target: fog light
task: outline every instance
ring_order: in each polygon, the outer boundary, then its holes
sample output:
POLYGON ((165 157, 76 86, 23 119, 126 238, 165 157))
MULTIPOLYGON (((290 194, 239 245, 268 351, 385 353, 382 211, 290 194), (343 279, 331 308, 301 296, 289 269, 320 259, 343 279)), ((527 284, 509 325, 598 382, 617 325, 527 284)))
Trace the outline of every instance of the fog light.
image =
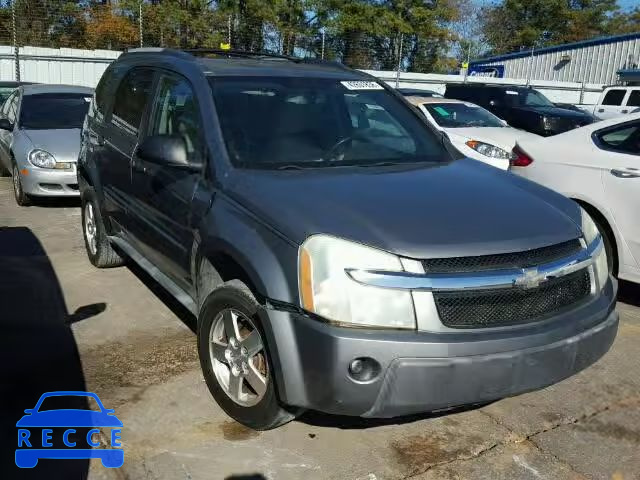
POLYGON ((378 362, 371 358, 364 357, 355 359, 349 364, 349 375, 355 380, 359 382, 368 382, 374 380, 380 373, 381 368, 378 362))

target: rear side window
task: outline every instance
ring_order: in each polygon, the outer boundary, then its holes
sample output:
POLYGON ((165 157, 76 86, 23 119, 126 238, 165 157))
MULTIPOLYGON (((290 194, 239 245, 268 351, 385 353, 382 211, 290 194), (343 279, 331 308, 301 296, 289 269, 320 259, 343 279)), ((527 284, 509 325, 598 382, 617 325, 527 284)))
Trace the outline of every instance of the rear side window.
POLYGON ((124 123, 123 126, 131 130, 135 133, 139 128, 144 111, 151 94, 153 75, 153 71, 149 69, 134 69, 129 71, 121 82, 116 92, 113 110, 113 119, 114 123, 124 123))
POLYGON ((629 98, 627 102, 627 106, 634 107, 640 107, 640 90, 631 90, 629 98))
POLYGON ((614 89, 607 92, 603 100, 602 105, 613 106, 620 106, 627 91, 618 89, 614 89))
POLYGON ((611 129, 598 135, 599 143, 606 149, 634 155, 640 155, 640 122, 634 122, 634 123, 624 125, 614 129, 611 129))

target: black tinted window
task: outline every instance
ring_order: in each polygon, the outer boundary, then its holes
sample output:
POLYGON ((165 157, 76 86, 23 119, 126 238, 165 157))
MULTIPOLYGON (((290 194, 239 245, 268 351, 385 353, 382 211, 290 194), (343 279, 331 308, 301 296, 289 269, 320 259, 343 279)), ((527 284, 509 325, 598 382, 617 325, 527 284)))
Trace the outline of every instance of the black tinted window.
POLYGON ((153 73, 150 69, 134 69, 127 73, 116 91, 113 109, 113 114, 114 120, 119 120, 125 122, 126 126, 131 128, 136 131, 139 127, 146 105, 151 93, 153 73))
POLYGON ((106 111, 108 98, 107 94, 110 90, 111 85, 113 80, 113 70, 108 68, 104 73, 101 78, 96 88, 95 93, 95 107, 98 113, 104 116, 106 111))
POLYGON ((614 90, 610 90, 605 96, 603 100, 602 105, 615 106, 620 106, 623 100, 626 93, 625 90, 616 89, 614 90))
POLYGON ((618 151, 622 153, 626 153, 636 155, 640 155, 640 123, 628 124, 606 132, 599 135, 599 139, 602 145, 609 149, 618 151))
POLYGON ((211 79, 215 103, 228 152, 233 164, 248 168, 276 168, 284 166, 321 167, 376 164, 381 162, 404 163, 444 161, 450 159, 436 137, 420 119, 401 101, 374 82, 343 82, 333 79, 262 77, 229 77, 211 79))
POLYGON ((48 93, 44 94, 28 95, 23 97, 19 124, 21 128, 29 130, 44 129, 60 129, 81 128, 91 99, 91 94, 61 93, 48 93))
POLYGON ((627 106, 639 107, 640 105, 640 90, 631 90, 629 98, 627 102, 627 106))

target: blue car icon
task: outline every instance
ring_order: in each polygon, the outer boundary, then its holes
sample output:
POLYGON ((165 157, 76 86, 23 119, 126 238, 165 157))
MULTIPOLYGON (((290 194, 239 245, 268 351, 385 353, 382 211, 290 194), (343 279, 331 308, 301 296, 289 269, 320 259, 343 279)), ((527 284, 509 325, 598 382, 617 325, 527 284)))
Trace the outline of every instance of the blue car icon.
POLYGON ((96 393, 80 391, 47 392, 41 396, 34 408, 25 410, 26 414, 17 422, 18 432, 18 447, 24 446, 28 448, 18 448, 15 452, 16 465, 21 468, 32 468, 36 466, 39 459, 81 459, 100 458, 103 465, 108 468, 117 468, 123 466, 124 456, 122 448, 112 448, 120 446, 120 428, 124 425, 114 414, 114 410, 105 408, 96 393), (40 411, 43 402, 49 397, 86 397, 93 398, 100 410, 62 408, 40 411), (111 448, 74 448, 80 442, 81 438, 73 427, 84 428, 91 428, 85 435, 87 446, 96 447, 100 445, 95 437, 100 431, 97 427, 111 427, 111 448), (52 427, 67 427, 63 435, 64 444, 69 448, 52 448, 50 432, 52 427), (42 438, 35 435, 31 438, 30 428, 45 427, 42 431, 42 438))

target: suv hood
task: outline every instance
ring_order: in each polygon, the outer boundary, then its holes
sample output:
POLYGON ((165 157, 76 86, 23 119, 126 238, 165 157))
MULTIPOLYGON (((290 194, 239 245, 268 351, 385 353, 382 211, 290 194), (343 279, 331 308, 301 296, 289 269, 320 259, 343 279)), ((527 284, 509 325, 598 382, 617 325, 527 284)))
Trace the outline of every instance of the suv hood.
POLYGON ((577 120, 589 120, 592 118, 586 112, 584 113, 561 108, 557 107, 540 107, 522 106, 514 107, 514 110, 517 110, 527 112, 533 112, 541 114, 550 117, 559 117, 577 120))
POLYGON ((80 148, 81 138, 81 129, 56 129, 54 130, 23 130, 24 135, 31 141, 33 148, 45 150, 50 153, 60 162, 77 162, 80 148))
POLYGON ((299 244, 312 234, 323 233, 355 241, 404 256, 416 258, 428 258, 483 255, 527 250, 573 239, 580 235, 578 206, 564 197, 541 186, 473 160, 465 159, 453 163, 430 166, 332 168, 312 170, 276 171, 236 170, 225 192, 268 224, 299 244))

